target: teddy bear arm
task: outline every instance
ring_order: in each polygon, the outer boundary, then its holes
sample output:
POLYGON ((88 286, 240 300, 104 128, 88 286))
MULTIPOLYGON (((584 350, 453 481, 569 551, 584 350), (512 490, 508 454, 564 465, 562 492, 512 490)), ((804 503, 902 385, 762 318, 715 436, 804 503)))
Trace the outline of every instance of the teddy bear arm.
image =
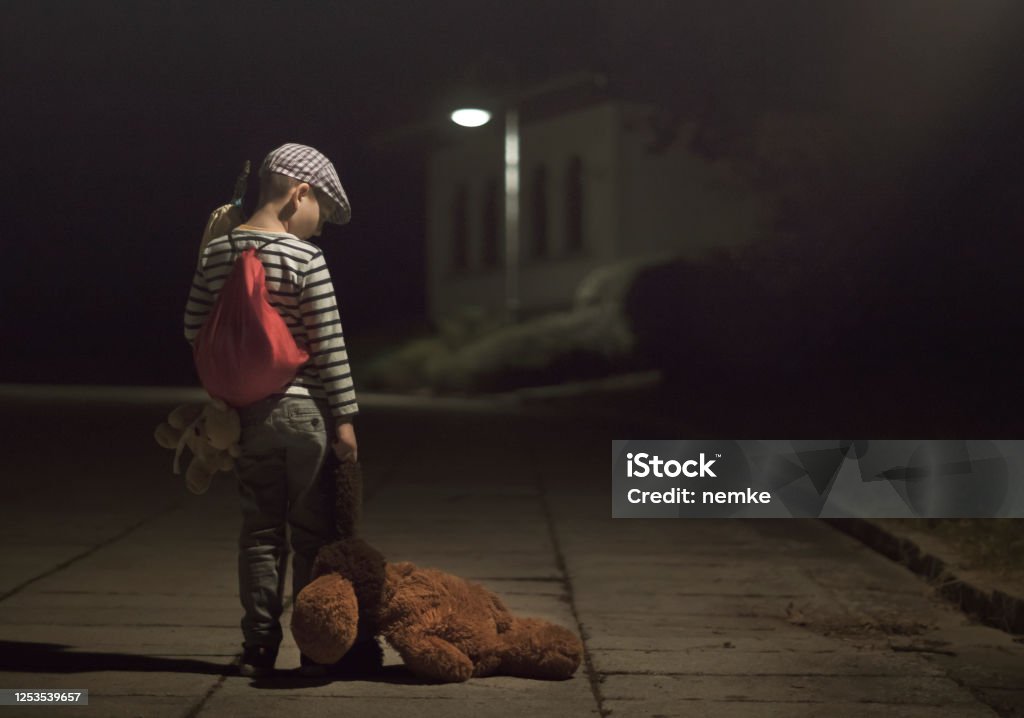
POLYGON ((452 644, 439 637, 412 630, 406 630, 388 636, 388 640, 401 656, 406 666, 417 676, 441 682, 462 682, 468 680, 473 674, 473 664, 469 657, 452 644))

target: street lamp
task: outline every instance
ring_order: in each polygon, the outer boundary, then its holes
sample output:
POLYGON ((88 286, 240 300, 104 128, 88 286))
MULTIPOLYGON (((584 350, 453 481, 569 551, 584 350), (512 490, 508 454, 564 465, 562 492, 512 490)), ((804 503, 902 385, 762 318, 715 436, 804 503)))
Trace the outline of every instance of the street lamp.
MULTIPOLYGON (((519 252, 520 248, 519 225, 520 208, 519 203, 519 145, 518 110, 514 105, 505 109, 504 168, 504 206, 505 286, 505 316, 510 321, 515 321, 519 312, 519 252)), ((476 127, 484 125, 490 120, 491 114, 485 110, 474 108, 464 108, 453 111, 450 117, 454 123, 464 127, 476 127)))
MULTIPOLYGON (((582 72, 563 76, 526 88, 521 88, 506 99, 504 114, 504 197, 505 283, 505 311, 508 321, 514 321, 518 318, 520 307, 519 285, 520 225, 520 155, 519 109, 524 102, 552 93, 576 87, 584 87, 602 89, 607 86, 607 78, 602 74, 582 72)), ((451 120, 460 126, 469 127, 483 126, 490 120, 490 112, 477 108, 462 108, 451 113, 451 120)))

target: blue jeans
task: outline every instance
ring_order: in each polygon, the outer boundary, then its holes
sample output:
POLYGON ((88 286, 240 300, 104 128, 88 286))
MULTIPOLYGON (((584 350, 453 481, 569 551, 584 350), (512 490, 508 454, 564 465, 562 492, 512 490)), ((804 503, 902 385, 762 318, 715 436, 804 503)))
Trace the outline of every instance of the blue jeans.
POLYGON ((239 591, 244 613, 241 623, 245 646, 266 646, 276 650, 283 637, 280 621, 287 561, 286 524, 290 529, 293 554, 293 596, 309 582, 313 561, 319 548, 334 538, 334 488, 331 473, 323 470, 329 447, 328 439, 332 424, 327 404, 304 397, 273 396, 239 411, 242 429, 240 442, 241 454, 235 466, 241 502, 242 518, 238 562, 239 591))

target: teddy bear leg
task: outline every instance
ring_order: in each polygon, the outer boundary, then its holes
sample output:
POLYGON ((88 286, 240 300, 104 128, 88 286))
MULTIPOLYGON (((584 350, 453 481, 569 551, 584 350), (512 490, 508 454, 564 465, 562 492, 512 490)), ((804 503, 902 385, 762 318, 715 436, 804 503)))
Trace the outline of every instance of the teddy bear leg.
POLYGON ((210 488, 215 471, 203 464, 194 456, 186 472, 186 486, 191 493, 198 495, 204 494, 210 488))
POLYGON ((515 620, 509 631, 498 634, 503 643, 501 667, 497 672, 501 674, 529 678, 552 679, 566 679, 573 675, 581 662, 583 650, 581 641, 574 633, 563 627, 538 619, 526 618, 515 620))
POLYGON ((467 680, 473 675, 473 663, 469 658, 452 644, 436 636, 408 631, 387 637, 389 641, 402 657, 406 666, 417 676, 441 682, 462 682, 467 680))

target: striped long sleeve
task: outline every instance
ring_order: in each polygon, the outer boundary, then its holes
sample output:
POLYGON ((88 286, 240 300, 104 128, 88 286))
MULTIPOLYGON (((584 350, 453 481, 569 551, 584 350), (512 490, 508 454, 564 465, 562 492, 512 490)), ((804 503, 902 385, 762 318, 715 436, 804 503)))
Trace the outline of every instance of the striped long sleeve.
POLYGON ((247 247, 264 247, 259 256, 264 266, 270 302, 281 315, 299 346, 305 348, 310 355, 309 361, 300 368, 295 378, 283 391, 284 395, 313 397, 326 400, 333 416, 340 420, 348 420, 359 412, 340 318, 331 278, 322 252, 313 244, 286 233, 273 233, 239 229, 234 231, 234 247, 225 236, 212 240, 202 254, 190 289, 184 317, 184 336, 189 343, 194 342, 240 252, 247 247))
POLYGON ((209 314, 216 297, 208 290, 202 268, 197 267, 190 289, 185 311, 184 326, 185 337, 189 344, 194 344, 197 335, 209 314))
POLYGON ((300 296, 299 306, 311 361, 315 365, 319 378, 333 415, 339 418, 358 412, 357 404, 341 321, 330 275, 322 254, 318 252, 310 261, 300 296))

